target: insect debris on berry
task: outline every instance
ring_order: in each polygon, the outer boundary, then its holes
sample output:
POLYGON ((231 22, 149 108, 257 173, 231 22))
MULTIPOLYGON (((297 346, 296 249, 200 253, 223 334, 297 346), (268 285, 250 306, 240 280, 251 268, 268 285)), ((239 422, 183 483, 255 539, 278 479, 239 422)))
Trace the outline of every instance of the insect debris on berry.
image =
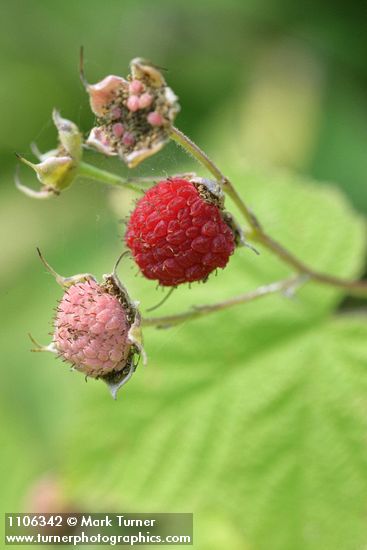
POLYGON ((93 275, 83 274, 65 278, 57 274, 45 260, 38 249, 39 256, 48 270, 66 291, 58 305, 54 325, 54 333, 52 343, 47 346, 41 346, 31 337, 37 347, 32 351, 50 351, 71 365, 73 369, 82 372, 88 377, 104 380, 115 399, 117 391, 130 379, 137 367, 138 359, 142 354, 144 362, 146 358, 142 344, 141 321, 136 302, 132 302, 127 291, 116 275, 116 269, 122 255, 117 262, 111 275, 104 275, 103 283, 98 283, 93 275))
POLYGON ((176 177, 159 182, 149 189, 138 202, 129 219, 125 240, 127 245, 144 276, 157 281, 164 286, 176 286, 180 284, 197 281, 205 281, 213 270, 225 267, 237 244, 242 243, 242 236, 231 215, 223 209, 224 199, 222 191, 216 183, 202 178, 195 177, 189 178, 176 177))

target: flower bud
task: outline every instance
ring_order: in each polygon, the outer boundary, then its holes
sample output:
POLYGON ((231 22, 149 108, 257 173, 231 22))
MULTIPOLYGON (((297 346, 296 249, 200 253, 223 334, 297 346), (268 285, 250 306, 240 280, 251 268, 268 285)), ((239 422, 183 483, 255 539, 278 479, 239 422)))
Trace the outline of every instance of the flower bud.
POLYGON ((58 132, 58 136, 59 144, 57 149, 41 154, 35 147, 33 148, 35 155, 39 158, 40 162, 36 164, 29 161, 19 155, 16 156, 25 164, 32 168, 36 173, 38 179, 42 185, 40 190, 36 191, 21 184, 16 174, 16 185, 18 189, 27 195, 36 198, 42 199, 57 195, 63 190, 70 186, 77 175, 79 165, 82 155, 82 136, 78 128, 73 122, 62 118, 58 112, 54 109, 53 114, 53 120, 58 132))
POLYGON ((54 109, 52 117, 55 125, 58 131, 58 136, 61 148, 64 148, 70 157, 74 159, 80 161, 82 154, 82 136, 77 126, 72 122, 68 120, 61 117, 58 111, 54 109))

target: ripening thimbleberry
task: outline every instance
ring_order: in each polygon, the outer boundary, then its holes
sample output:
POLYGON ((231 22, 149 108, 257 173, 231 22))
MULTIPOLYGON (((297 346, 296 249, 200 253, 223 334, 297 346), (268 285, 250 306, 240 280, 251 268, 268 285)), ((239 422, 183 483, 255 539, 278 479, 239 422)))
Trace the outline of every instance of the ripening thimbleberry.
POLYGON ((75 283, 66 290, 58 306, 55 324, 54 343, 60 356, 75 367, 75 369, 91 377, 96 378, 120 369, 120 365, 127 362, 131 349, 128 339, 129 322, 127 312, 115 294, 110 294, 107 287, 99 284, 91 278, 75 283))
POLYGON ((137 204, 129 219, 126 236, 126 243, 141 271, 149 279, 157 280, 162 286, 176 286, 183 283, 198 281, 205 281, 211 272, 218 268, 224 268, 235 248, 236 242, 236 233, 231 223, 231 216, 223 210, 223 198, 213 182, 199 178, 174 178, 160 181, 147 191, 137 204))
POLYGON ((143 353, 140 325, 141 319, 135 303, 131 301, 127 292, 116 275, 116 265, 112 274, 105 275, 103 283, 98 283, 92 274, 84 274, 66 278, 59 275, 52 269, 39 252, 41 259, 49 271, 55 276, 56 280, 66 291, 58 305, 54 326, 53 340, 49 346, 41 346, 32 339, 38 348, 33 351, 51 351, 71 365, 74 370, 84 373, 87 377, 105 380, 114 398, 118 389, 130 379, 137 366, 136 357, 143 353))

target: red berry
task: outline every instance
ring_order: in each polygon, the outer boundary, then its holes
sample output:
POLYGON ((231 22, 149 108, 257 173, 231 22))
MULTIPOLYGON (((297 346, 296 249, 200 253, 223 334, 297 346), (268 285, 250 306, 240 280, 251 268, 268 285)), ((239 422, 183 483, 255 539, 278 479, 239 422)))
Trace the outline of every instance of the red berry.
POLYGON ((130 249, 136 262, 145 276, 150 279, 158 280, 161 285, 172 286, 194 281, 205 280, 212 271, 219 267, 224 268, 235 248, 235 238, 232 230, 223 219, 223 213, 215 196, 206 189, 204 193, 192 182, 178 177, 158 182, 139 201, 129 220, 126 236, 126 244, 130 249))

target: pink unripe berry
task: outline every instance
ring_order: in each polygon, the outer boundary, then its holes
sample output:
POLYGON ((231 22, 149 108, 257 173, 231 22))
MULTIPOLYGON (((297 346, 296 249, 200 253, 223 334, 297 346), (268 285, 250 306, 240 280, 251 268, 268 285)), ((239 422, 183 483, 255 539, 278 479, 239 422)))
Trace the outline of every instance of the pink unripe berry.
POLYGON ((123 137, 122 140, 125 146, 131 146, 135 144, 135 137, 131 134, 132 133, 126 132, 123 137))
POLYGON ((147 121, 153 126, 161 126, 164 124, 164 120, 161 114, 156 111, 153 111, 149 113, 147 117, 147 121))
POLYGON ((123 135, 124 131, 124 127, 122 123, 115 123, 112 128, 114 136, 117 138, 119 138, 123 135))
POLYGON ((136 79, 133 79, 129 84, 129 91, 131 94, 135 94, 138 95, 142 92, 144 87, 142 82, 136 79))
POLYGON ((120 119, 122 114, 122 112, 120 108, 118 107, 116 107, 112 109, 111 114, 113 120, 120 119))
POLYGON ((148 93, 145 93, 141 95, 139 99, 139 108, 142 109, 149 107, 152 103, 153 99, 153 96, 152 95, 148 93))
POLYGON ((129 325, 126 311, 117 296, 108 293, 106 289, 90 278, 89 280, 72 285, 65 293, 59 305, 55 323, 54 341, 59 354, 66 360, 88 376, 97 377, 105 375, 124 366, 130 353, 131 346, 128 339, 129 325))
POLYGON ((137 96, 133 95, 131 95, 127 100, 127 105, 128 109, 132 112, 139 110, 139 99, 137 96))

